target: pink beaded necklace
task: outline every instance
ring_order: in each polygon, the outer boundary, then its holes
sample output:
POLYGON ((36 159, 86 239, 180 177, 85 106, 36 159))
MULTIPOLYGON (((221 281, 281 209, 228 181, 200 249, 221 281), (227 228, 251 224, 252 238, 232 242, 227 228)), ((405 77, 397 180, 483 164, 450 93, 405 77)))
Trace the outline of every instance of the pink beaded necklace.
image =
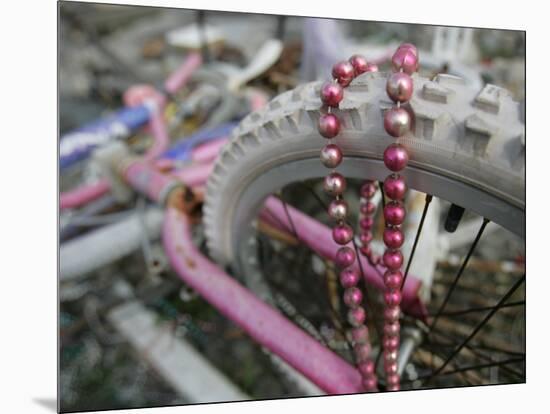
MULTIPOLYGON (((400 328, 400 311, 403 256, 400 249, 405 239, 401 227, 406 214, 403 202, 407 190, 404 178, 398 174, 408 164, 408 153, 400 143, 392 143, 385 149, 383 157, 385 166, 391 171, 383 185, 385 194, 390 200, 384 207, 385 228, 383 238, 386 248, 381 260, 387 270, 384 275, 385 290, 384 295, 385 305, 382 345, 387 391, 400 390, 400 379, 397 366, 400 328)), ((332 232, 334 241, 341 246, 337 251, 335 262, 340 269, 340 282, 345 290, 343 299, 348 308, 348 321, 352 327, 353 350, 365 391, 377 391, 377 380, 374 363, 370 356, 371 348, 366 320, 366 311, 362 305, 363 297, 361 290, 357 287, 361 275, 353 265, 357 259, 353 248, 348 246, 354 236, 354 230, 346 221, 348 214, 348 205, 343 197, 346 187, 346 179, 335 170, 342 161, 343 155, 340 147, 331 142, 322 148, 320 157, 323 165, 332 170, 324 179, 324 190, 335 199, 329 204, 328 213, 336 223, 332 232)), ((410 129, 411 120, 409 112, 401 106, 411 98, 413 89, 411 74, 418 69, 418 53, 416 47, 407 43, 401 45, 392 57, 393 72, 388 79, 386 89, 388 95, 397 105, 384 113, 384 127, 387 133, 397 139, 404 136, 410 129)), ((363 56, 355 55, 348 60, 335 64, 332 70, 333 82, 324 83, 320 95, 323 106, 318 125, 319 133, 330 141, 339 134, 341 127, 340 119, 331 111, 342 101, 345 87, 349 85, 355 77, 363 73, 377 71, 377 65, 369 64, 363 56)), ((368 180, 361 186, 360 195, 361 229, 359 238, 361 243, 360 252, 375 266, 379 261, 370 248, 376 206, 371 200, 377 190, 374 181, 368 180)))

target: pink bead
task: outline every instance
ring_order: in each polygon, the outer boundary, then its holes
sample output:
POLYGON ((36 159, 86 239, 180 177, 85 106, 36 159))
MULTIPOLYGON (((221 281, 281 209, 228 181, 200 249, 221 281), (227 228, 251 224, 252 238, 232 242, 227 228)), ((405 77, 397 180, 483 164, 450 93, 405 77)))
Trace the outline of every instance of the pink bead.
POLYGON ((392 375, 388 375, 386 379, 386 382, 388 386, 398 386, 400 381, 400 378, 398 374, 390 374, 392 375))
POLYGON ((383 353, 384 362, 385 364, 395 362, 398 360, 398 352, 395 350, 390 351, 388 350, 384 350, 383 353))
POLYGON ((369 231, 365 231, 360 234, 360 241, 362 245, 367 245, 372 241, 373 237, 372 233, 369 231))
POLYGON ((352 267, 348 267, 344 269, 343 269, 340 274, 340 281, 341 285, 345 288, 348 288, 356 286, 360 279, 360 275, 358 270, 352 267))
POLYGON ((365 391, 370 392, 375 391, 377 386, 377 381, 375 377, 366 377, 368 378, 363 378, 362 383, 365 390, 365 391))
POLYGON ((386 227, 383 233, 383 239, 386 246, 390 248, 396 249, 402 246, 404 241, 404 234, 400 229, 396 228, 390 228, 386 227))
POLYGON ((341 125, 340 120, 335 114, 330 113, 328 114, 324 114, 320 116, 318 124, 318 130, 321 135, 326 138, 330 139, 335 137, 340 131, 341 125))
POLYGON ((400 330, 400 326, 399 322, 395 322, 391 323, 385 323, 384 326, 384 335, 389 336, 389 337, 399 335, 400 330))
POLYGON ((412 79, 408 74, 400 72, 391 74, 388 79, 386 85, 386 91, 389 97, 395 102, 399 102, 403 103, 410 100, 413 92, 413 83, 412 79))
POLYGON ((393 336, 389 337, 385 336, 383 338, 383 346, 384 350, 394 351, 398 349, 399 345, 399 337, 397 336, 393 336))
POLYGON ((416 46, 411 43, 403 43, 398 47, 398 51, 400 49, 408 49, 418 57, 418 51, 416 47, 416 46))
POLYGON ((335 259, 335 264, 341 268, 345 268, 351 266, 354 262, 356 257, 353 249, 349 247, 345 246, 344 247, 340 247, 337 251, 335 259))
POLYGON ((386 204, 383 210, 385 220, 388 225, 398 225, 402 224, 405 218, 406 212, 404 207, 402 203, 394 201, 386 204))
POLYGON ((358 308, 350 309, 348 312, 347 318, 350 325, 354 327, 358 327, 362 325, 364 322, 366 318, 366 313, 363 307, 356 307, 358 308))
POLYGON ((341 221, 346 219, 348 212, 348 205, 346 201, 342 199, 335 199, 329 204, 328 211, 329 216, 337 221, 341 221))
POLYGON ((341 163, 343 156, 341 149, 337 145, 333 144, 325 145, 321 151, 320 157, 321 161, 325 167, 333 169, 337 167, 341 163))
POLYGON ((361 186, 360 193, 361 196, 368 199, 373 197, 376 192, 376 185, 372 182, 367 182, 361 186))
POLYGON ((396 362, 385 362, 384 365, 384 371, 385 371, 387 375, 393 375, 398 373, 398 363, 396 362))
POLYGON ((392 307, 399 305, 401 301, 402 297, 400 290, 394 290, 390 291, 386 291, 384 294, 384 299, 387 306, 392 307))
POLYGON ((383 262, 386 267, 391 270, 397 270, 401 267, 403 262, 403 258, 402 253, 398 250, 386 250, 383 255, 383 262))
POLYGON ((355 344, 353 348, 354 348, 354 352, 356 357, 357 362, 362 362, 368 360, 370 356, 371 351, 371 347, 368 343, 365 343, 361 344, 355 344))
POLYGON ((409 132, 411 125, 411 117, 409 113, 406 109, 402 108, 393 107, 385 111, 384 116, 384 128, 387 133, 393 137, 397 138, 405 135, 409 132))
POLYGON ((166 101, 165 97, 153 86, 148 84, 137 84, 132 86, 124 92, 123 97, 123 101, 125 105, 131 107, 135 107, 143 104, 147 101, 154 101, 160 108, 164 105, 166 101))
POLYGON ((393 307, 386 307, 384 311, 384 319, 389 322, 399 321, 401 311, 399 306, 395 306, 393 307))
POLYGON ((409 160, 409 156, 407 151, 405 147, 400 144, 395 143, 388 146, 385 150, 383 155, 384 163, 388 169, 394 172, 398 172, 405 168, 409 160))
POLYGON ((358 369, 362 376, 366 378, 373 376, 375 371, 375 365, 373 361, 371 360, 366 360, 358 364, 358 369))
POLYGON ((370 257, 372 254, 372 249, 370 245, 364 245, 360 247, 359 250, 362 255, 366 257, 370 257))
POLYGON ((325 177, 323 185, 324 185, 324 189, 329 195, 334 196, 343 194, 346 188, 346 181, 344 177, 340 174, 336 172, 333 172, 325 177))
POLYGON ((361 326, 353 328, 351 334, 352 332, 352 341, 355 343, 366 343, 368 340, 369 336, 368 332, 368 328, 364 325, 361 326))
POLYGON ((411 48, 403 47, 397 50, 394 54, 392 58, 392 66, 395 71, 402 71, 410 75, 416 71, 418 67, 418 58, 411 48))
POLYGON ((378 72, 379 70, 378 65, 377 65, 374 63, 368 63, 367 68, 367 72, 378 72))
POLYGON ((347 224, 344 223, 337 225, 333 228, 332 233, 333 239, 336 243, 341 245, 345 245, 351 241, 353 237, 353 229, 347 224))
POLYGON ((332 74, 333 78, 337 80, 340 85, 345 86, 349 85, 353 79, 355 75, 355 71, 354 67, 350 62, 346 61, 342 61, 335 64, 332 69, 332 74))
POLYGON ((333 107, 337 107, 343 98, 343 90, 342 86, 336 83, 330 82, 326 82, 321 88, 320 96, 323 103, 328 106, 333 107))
POLYGON ((366 205, 366 213, 370 215, 374 214, 374 213, 376 210, 376 205, 372 202, 368 201, 366 205))
POLYGON ((374 213, 376 209, 376 205, 373 203, 369 201, 360 206, 360 210, 362 214, 368 215, 372 215, 374 213))
POLYGON ((394 384, 396 385, 388 385, 386 388, 387 391, 399 391, 400 389, 400 385, 398 384, 394 384))
POLYGON ((384 275, 384 283, 387 288, 392 289, 396 289, 400 288, 402 280, 403 280, 403 275, 401 271, 399 270, 387 270, 384 275))
POLYGON ((354 73, 356 77, 357 76, 367 71, 368 65, 368 63, 365 57, 357 54, 350 57, 349 61, 354 69, 354 73))
POLYGON ((407 191, 407 187, 404 178, 400 176, 389 175, 385 180, 383 186, 385 195, 393 200, 403 200, 407 191))
POLYGON ((374 218, 370 216, 369 216, 362 218, 359 223, 361 228, 364 230, 370 230, 372 227, 374 223, 374 218))
POLYGON ((351 308, 355 308, 359 306, 361 303, 363 296, 361 292, 361 290, 356 287, 350 287, 345 290, 343 298, 344 299, 344 303, 351 308))

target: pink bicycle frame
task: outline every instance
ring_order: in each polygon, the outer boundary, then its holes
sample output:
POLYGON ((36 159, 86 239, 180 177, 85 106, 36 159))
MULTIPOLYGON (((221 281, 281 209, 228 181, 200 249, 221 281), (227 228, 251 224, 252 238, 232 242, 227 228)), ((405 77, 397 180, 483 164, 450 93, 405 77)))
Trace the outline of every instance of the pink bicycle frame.
MULTIPOLYGON (((276 309, 261 300, 207 258, 193 245, 190 224, 186 216, 176 209, 168 207, 165 213, 162 240, 171 265, 183 281, 193 288, 221 313, 236 323, 256 341, 280 357, 327 393, 331 394, 354 393, 361 391, 361 378, 357 369, 291 322, 276 309)), ((151 162, 140 160, 132 163, 125 169, 124 178, 136 189, 161 204, 166 199, 162 195, 179 183, 183 182, 182 176, 187 168, 197 170, 192 174, 193 185, 200 189, 206 180, 211 167, 208 163, 191 166, 170 174, 161 173, 151 162)), ((337 245, 326 242, 330 235, 330 229, 289 206, 289 213, 299 234, 311 234, 315 236, 300 239, 321 255, 329 259, 333 258, 337 245)), ((408 313, 422 316, 426 310, 417 293, 421 283, 413 276, 409 276, 403 295, 403 304, 408 313)), ((265 204, 273 216, 281 220, 278 225, 281 229, 288 231, 284 224, 280 200, 270 197, 265 204)), ((381 289, 378 272, 365 261, 363 263, 367 284, 381 289)))
POLYGON ((361 392, 361 377, 356 368, 322 345, 291 322, 274 308, 262 301, 201 254, 193 244, 190 235, 190 227, 186 216, 175 209, 169 208, 166 212, 163 230, 163 243, 171 264, 182 279, 222 313, 241 327, 255 340, 280 357, 307 377, 327 393, 336 394, 361 392))

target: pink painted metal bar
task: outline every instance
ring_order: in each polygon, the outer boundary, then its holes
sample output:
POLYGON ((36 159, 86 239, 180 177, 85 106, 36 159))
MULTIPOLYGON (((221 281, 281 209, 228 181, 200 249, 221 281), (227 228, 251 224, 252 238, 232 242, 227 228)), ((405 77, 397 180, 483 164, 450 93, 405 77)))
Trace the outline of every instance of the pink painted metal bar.
POLYGON ((194 245, 190 236, 190 226, 185 215, 174 209, 168 208, 165 214, 162 237, 165 250, 172 266, 182 280, 194 289, 219 311, 237 324, 259 343, 279 356, 326 392, 331 394, 354 393, 361 391, 361 378, 357 369, 327 348, 322 345, 291 322, 277 310, 262 301, 204 256, 194 245))
POLYGON ((181 181, 170 175, 164 174, 156 169, 152 162, 138 160, 133 162, 124 170, 123 175, 124 179, 137 191, 145 195, 152 200, 160 204, 164 204, 166 198, 171 189, 182 185, 181 181))
POLYGON ((192 74, 202 63, 202 58, 200 53, 196 52, 190 52, 186 57, 183 62, 177 70, 171 74, 164 84, 166 91, 172 94, 176 92, 180 89, 187 83, 190 78, 192 74))
POLYGON ((148 149, 144 157, 147 160, 152 160, 156 158, 162 154, 168 147, 170 143, 170 139, 162 113, 158 110, 151 115, 151 118, 148 124, 151 130, 153 137, 153 142, 152 146, 148 149))
POLYGON ((194 164, 173 173, 173 175, 177 177, 183 181, 186 185, 191 186, 195 186, 205 184, 215 164, 211 163, 209 164, 194 164))
POLYGON ((252 90, 248 97, 250 106, 252 111, 256 111, 261 109, 265 107, 270 99, 269 98, 267 94, 259 90, 252 90))
MULTIPOLYGON (((287 204, 288 213, 301 241, 321 256, 333 261, 337 250, 340 246, 333 241, 330 228, 287 204)), ((409 274, 404 287, 402 307, 404 312, 419 318, 426 318, 427 310, 419 296, 419 290, 422 285, 420 280, 409 274)), ((284 206, 280 199, 272 196, 267 199, 260 217, 269 223, 286 231, 290 231, 292 227, 289 222, 284 206)), ((365 257, 359 255, 367 283, 381 290, 385 289, 382 276, 386 269, 382 266, 372 267, 365 257)), ((348 246, 353 248, 351 241, 348 246)), ((354 266, 359 268, 357 261, 354 266)))
POLYGON ((222 147, 224 146, 228 139, 226 136, 222 138, 218 139, 202 144, 198 146, 192 150, 191 157, 193 161, 202 163, 206 163, 214 161, 217 157, 222 147))
POLYGON ((102 179, 92 184, 83 186, 82 186, 75 189, 60 193, 60 210, 72 208, 76 208, 97 199, 108 192, 110 188, 109 181, 102 179))

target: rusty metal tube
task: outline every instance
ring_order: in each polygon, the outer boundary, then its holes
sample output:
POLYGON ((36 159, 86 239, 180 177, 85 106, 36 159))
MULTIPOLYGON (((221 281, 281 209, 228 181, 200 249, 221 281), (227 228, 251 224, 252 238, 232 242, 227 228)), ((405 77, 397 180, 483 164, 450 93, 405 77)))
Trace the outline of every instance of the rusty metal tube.
POLYGON ((170 263, 181 279, 194 289, 219 311, 242 328, 256 341, 280 357, 326 392, 331 394, 354 393, 361 391, 361 378, 357 369, 300 329, 274 308, 262 301, 204 256, 193 244, 190 235, 190 226, 186 216, 174 208, 168 208, 165 214, 162 237, 170 263))

